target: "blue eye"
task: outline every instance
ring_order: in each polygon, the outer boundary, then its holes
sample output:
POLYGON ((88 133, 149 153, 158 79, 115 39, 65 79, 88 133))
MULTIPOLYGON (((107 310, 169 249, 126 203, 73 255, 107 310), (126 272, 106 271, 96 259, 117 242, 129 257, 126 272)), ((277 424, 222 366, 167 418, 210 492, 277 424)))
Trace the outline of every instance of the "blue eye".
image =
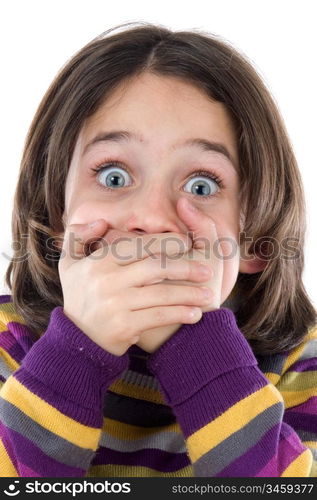
MULTIPOLYGON (((128 178, 131 177, 128 169, 119 162, 115 161, 99 165, 91 169, 98 178, 98 182, 101 186, 101 188, 111 191, 120 188, 126 187, 131 185, 128 178)), ((190 180, 185 183, 190 185, 189 192, 195 196, 203 199, 206 198, 212 197, 224 187, 221 179, 213 173, 209 171, 196 171, 190 178, 190 180)))
POLYGON ((186 184, 190 185, 189 189, 192 194, 199 197, 203 196, 207 197, 215 194, 219 191, 220 187, 220 180, 213 175, 209 172, 201 172, 200 175, 195 174, 186 184))
POLYGON ((98 177, 101 184, 108 188, 113 189, 124 187, 126 187, 128 172, 124 169, 116 166, 116 162, 113 162, 107 165, 103 165, 92 170, 99 172, 98 177))

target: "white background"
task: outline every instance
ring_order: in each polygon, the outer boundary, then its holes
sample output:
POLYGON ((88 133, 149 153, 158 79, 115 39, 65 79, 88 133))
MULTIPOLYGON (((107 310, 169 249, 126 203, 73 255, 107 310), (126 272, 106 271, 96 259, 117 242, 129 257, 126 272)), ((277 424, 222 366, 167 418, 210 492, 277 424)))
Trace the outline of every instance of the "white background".
POLYGON ((0 293, 10 293, 4 284, 4 275, 9 261, 4 255, 12 255, 11 240, 11 216, 14 194, 24 140, 32 118, 43 95, 60 67, 78 50, 93 38, 104 31, 119 24, 132 21, 146 21, 160 24, 173 29, 200 29, 219 35, 230 42, 248 57, 264 79, 279 106, 294 148, 304 183, 306 199, 308 228, 306 237, 304 281, 310 298, 317 305, 317 287, 315 258, 317 250, 316 227, 314 217, 316 210, 316 178, 317 106, 316 102, 317 78, 316 73, 317 57, 316 2, 312 0, 293 1, 289 0, 205 0, 186 1, 182 0, 141 1, 137 0, 75 0, 30 0, 12 1, 1 2, 0 17, 1 76, 0 80, 1 112, 0 118, 1 156, 0 180, 1 192, 0 203, 1 225, 0 256, 0 293))

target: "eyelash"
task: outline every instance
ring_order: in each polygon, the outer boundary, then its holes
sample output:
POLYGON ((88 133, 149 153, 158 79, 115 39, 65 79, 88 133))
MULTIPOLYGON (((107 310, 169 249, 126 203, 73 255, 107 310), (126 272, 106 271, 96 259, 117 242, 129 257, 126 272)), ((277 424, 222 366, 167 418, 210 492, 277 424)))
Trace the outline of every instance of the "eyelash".
MULTIPOLYGON (((115 160, 107 162, 107 161, 100 164, 94 165, 96 166, 90 169, 94 173, 91 175, 95 176, 101 171, 108 168, 113 167, 117 167, 124 170, 132 176, 131 170, 118 161, 115 160)), ((198 176, 203 176, 208 178, 214 181, 218 186, 221 191, 225 187, 221 178, 212 172, 199 170, 190 175, 189 179, 198 176)), ((204 196, 196 195, 192 193, 192 195, 199 199, 204 200, 208 199, 208 198, 216 196, 218 193, 213 194, 204 196)), ((114 189, 108 187, 103 185, 103 186, 100 185, 101 189, 114 192, 114 189)))

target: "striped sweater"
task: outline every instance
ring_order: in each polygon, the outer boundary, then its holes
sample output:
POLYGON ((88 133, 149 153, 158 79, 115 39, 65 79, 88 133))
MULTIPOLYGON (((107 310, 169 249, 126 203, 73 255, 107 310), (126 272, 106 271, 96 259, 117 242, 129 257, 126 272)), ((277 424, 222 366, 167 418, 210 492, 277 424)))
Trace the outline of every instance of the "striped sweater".
POLYGON ((234 313, 225 307, 204 314, 197 324, 184 325, 152 355, 134 345, 122 356, 116 356, 105 351, 91 340, 65 316, 61 306, 52 310, 48 327, 38 338, 15 312, 9 295, 0 297, 0 476, 19 477, 118 477, 148 476, 193 477, 317 477, 317 328, 310 330, 302 344, 293 350, 276 355, 255 357, 247 341, 238 328, 234 313))

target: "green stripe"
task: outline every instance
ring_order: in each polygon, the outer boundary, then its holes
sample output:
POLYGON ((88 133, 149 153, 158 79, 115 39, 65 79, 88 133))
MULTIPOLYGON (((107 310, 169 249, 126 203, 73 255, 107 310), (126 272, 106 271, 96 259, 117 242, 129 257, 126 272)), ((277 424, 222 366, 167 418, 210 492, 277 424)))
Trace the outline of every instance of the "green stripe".
POLYGON ((276 384, 276 388, 281 391, 300 391, 313 388, 317 388, 317 371, 295 372, 290 371, 284 374, 280 381, 276 384))

